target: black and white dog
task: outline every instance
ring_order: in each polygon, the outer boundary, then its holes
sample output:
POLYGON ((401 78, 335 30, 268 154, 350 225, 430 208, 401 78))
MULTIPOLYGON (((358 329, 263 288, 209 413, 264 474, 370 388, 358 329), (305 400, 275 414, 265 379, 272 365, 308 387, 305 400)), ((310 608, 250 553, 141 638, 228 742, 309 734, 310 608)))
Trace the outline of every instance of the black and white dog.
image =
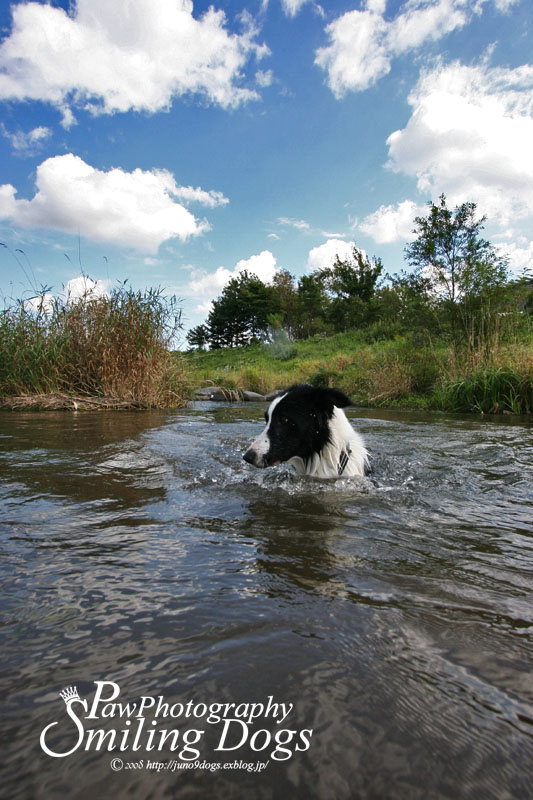
POLYGON ((368 454, 361 436, 355 432, 341 408, 351 405, 351 401, 341 391, 334 389, 316 388, 308 384, 292 385, 276 397, 265 414, 267 426, 243 455, 244 460, 257 467, 275 466, 282 462, 290 462, 299 474, 305 474, 323 478, 364 475, 368 467, 368 454))

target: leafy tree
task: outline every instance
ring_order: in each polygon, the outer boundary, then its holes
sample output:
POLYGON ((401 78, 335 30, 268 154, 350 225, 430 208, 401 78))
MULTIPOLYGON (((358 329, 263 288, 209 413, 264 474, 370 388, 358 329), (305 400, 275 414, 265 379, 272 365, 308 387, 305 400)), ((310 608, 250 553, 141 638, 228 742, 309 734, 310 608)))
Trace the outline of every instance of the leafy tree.
POLYGON ((299 277, 297 295, 297 320, 296 329, 298 338, 306 338, 315 334, 324 332, 326 328, 324 319, 327 314, 330 301, 326 293, 323 281, 319 273, 313 273, 299 277))
POLYGON ((213 307, 208 317, 208 326, 212 348, 241 346, 248 343, 253 339, 264 335, 268 327, 268 318, 272 305, 272 289, 256 277, 244 271, 237 277, 233 278, 227 283, 218 299, 213 302, 213 307))
POLYGON ((414 232, 417 237, 405 250, 409 264, 429 277, 433 288, 440 296, 450 324, 454 345, 459 346, 465 344, 472 347, 478 345, 483 339, 484 345, 493 340, 497 327, 499 308, 504 302, 503 288, 507 281, 507 263, 481 235, 486 217, 476 219, 476 203, 466 202, 452 210, 448 208, 444 193, 437 204, 430 202, 428 217, 416 217, 414 232))
POLYGON ((320 270, 319 277, 331 299, 329 306, 329 315, 335 330, 345 330, 358 327, 370 320, 372 313, 371 303, 375 294, 377 281, 383 269, 382 261, 377 258, 370 259, 360 250, 354 246, 350 257, 341 260, 338 255, 332 267, 320 270))
POLYGON ((289 338, 293 338, 296 334, 298 311, 298 296, 293 277, 287 270, 277 270, 271 283, 272 291, 272 307, 269 321, 272 328, 276 329, 279 328, 285 330, 289 338))
POLYGON ((423 276, 420 270, 416 270, 412 273, 407 273, 402 270, 397 276, 386 275, 389 285, 382 285, 377 293, 376 314, 380 321, 393 325, 402 330, 421 329, 425 331, 438 329, 439 327, 434 300, 431 293, 431 282, 429 278, 423 276))
POLYGON ((205 348, 209 341, 209 328, 205 325, 202 324, 190 329, 186 336, 187 341, 191 347, 195 347, 201 350, 205 348))

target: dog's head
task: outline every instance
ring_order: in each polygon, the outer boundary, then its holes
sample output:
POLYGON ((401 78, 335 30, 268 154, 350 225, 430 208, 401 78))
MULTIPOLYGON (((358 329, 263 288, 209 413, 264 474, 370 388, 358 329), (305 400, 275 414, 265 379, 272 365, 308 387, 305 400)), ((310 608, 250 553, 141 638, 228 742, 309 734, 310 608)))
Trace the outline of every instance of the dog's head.
POLYGON ((342 408, 351 405, 351 401, 341 392, 335 389, 316 388, 307 384, 293 386, 282 392, 274 399, 265 415, 267 424, 265 429, 255 440, 243 455, 244 460, 257 467, 265 467, 279 464, 295 457, 299 457, 306 461, 316 453, 320 452, 330 439, 329 421, 333 415, 334 407, 342 408))

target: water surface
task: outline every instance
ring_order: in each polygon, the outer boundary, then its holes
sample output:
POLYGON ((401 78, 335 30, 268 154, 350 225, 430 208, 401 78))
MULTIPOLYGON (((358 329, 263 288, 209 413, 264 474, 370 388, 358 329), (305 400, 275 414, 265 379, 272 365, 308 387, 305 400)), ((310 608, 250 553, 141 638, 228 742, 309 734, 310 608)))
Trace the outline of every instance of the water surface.
MULTIPOLYGON (((263 406, 198 403, 194 408, 171 412, 68 413, 4 413, 0 415, 1 646, 3 798, 251 798, 497 799, 530 797, 533 774, 533 424, 525 419, 485 419, 406 413, 352 411, 349 415, 373 452, 373 472, 368 478, 327 481, 297 477, 285 466, 260 471, 242 462, 242 453, 263 425, 263 406), (98 680, 119 684, 123 703, 160 695, 170 704, 291 702, 294 707, 283 724, 262 717, 251 728, 313 730, 309 747, 282 761, 271 758, 272 746, 255 753, 247 744, 226 753, 214 752, 221 726, 183 717, 164 727, 206 729, 200 762, 242 762, 238 769, 146 769, 147 760, 177 758, 169 750, 119 753, 124 764, 143 759, 142 769, 112 771, 112 752, 81 747, 66 758, 51 758, 39 746, 40 732, 53 721, 59 722, 48 741, 65 753, 77 737, 58 692, 73 684, 90 703, 98 680), (262 772, 247 772, 244 764, 269 761, 262 772)), ((113 718, 110 727, 126 728, 113 718)))

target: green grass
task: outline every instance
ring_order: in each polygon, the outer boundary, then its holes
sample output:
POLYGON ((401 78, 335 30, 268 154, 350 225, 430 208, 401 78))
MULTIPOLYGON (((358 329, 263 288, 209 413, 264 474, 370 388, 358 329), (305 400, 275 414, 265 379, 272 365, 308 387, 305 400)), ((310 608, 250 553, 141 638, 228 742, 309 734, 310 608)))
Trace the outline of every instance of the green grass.
POLYGON ((498 413, 531 414, 533 410, 533 374, 506 367, 490 367, 478 370, 471 374, 459 379, 446 381, 437 390, 436 397, 439 404, 446 409, 456 411, 471 411, 479 413, 498 413))
POLYGON ((447 344, 440 342, 430 344, 410 335, 369 343, 367 332, 353 331, 325 338, 317 337, 293 343, 291 357, 279 357, 276 348, 258 344, 240 348, 188 353, 185 360, 194 386, 214 385, 241 390, 247 389, 264 393, 298 382, 306 381, 318 386, 334 386, 346 392, 356 404, 368 407, 398 407, 486 413, 533 413, 533 344, 518 351, 511 347, 493 352, 490 364, 481 363, 479 354, 469 352, 468 357, 458 358, 447 344))
POLYGON ((263 393, 297 382, 307 381, 319 386, 335 386, 345 391, 358 404, 370 406, 388 406, 404 403, 420 406, 425 404, 424 397, 436 381, 446 350, 430 351, 426 346, 416 347, 408 337, 368 344, 357 331, 324 338, 316 337, 294 343, 294 354, 292 358, 277 359, 275 352, 267 346, 256 344, 244 348, 192 353, 187 355, 187 362, 195 385, 220 385, 228 388, 249 389, 263 393))

